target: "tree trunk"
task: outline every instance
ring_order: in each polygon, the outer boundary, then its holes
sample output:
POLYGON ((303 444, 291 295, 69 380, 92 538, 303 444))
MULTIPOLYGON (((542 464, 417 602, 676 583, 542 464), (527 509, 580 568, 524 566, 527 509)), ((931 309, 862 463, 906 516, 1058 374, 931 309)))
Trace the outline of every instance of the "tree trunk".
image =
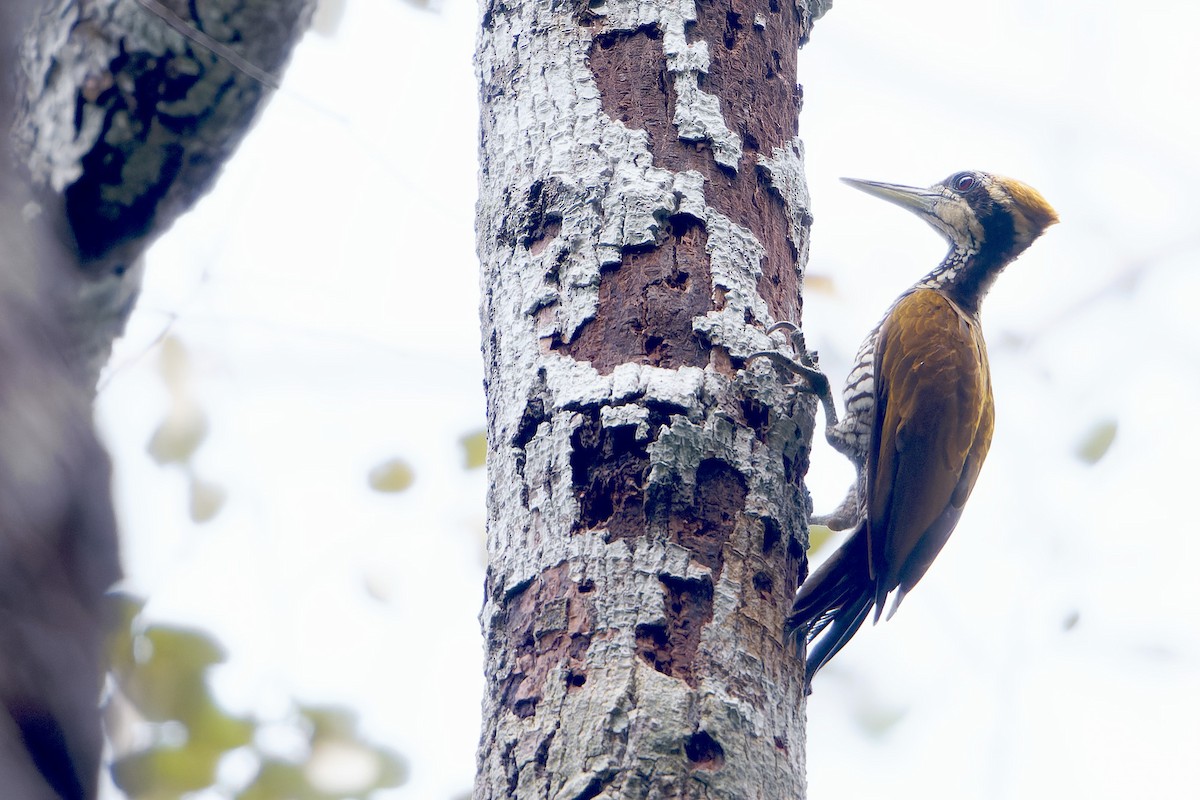
POLYGON ((0 466, 0 784, 5 798, 86 800, 95 796, 102 743, 98 706, 107 618, 104 593, 119 577, 117 543, 109 490, 109 463, 92 428, 91 405, 96 376, 132 307, 139 283, 138 257, 147 245, 208 188, 268 94, 253 64, 277 70, 306 26, 313 2, 289 0, 206 2, 201 20, 189 17, 187 0, 5 0, 0 6, 0 63, 9 68, 0 86, 0 125, 16 121, 13 138, 0 136, 0 466))
POLYGON ((807 494, 802 484, 813 428, 814 401, 785 385, 765 361, 745 363, 749 353, 776 347, 764 332, 774 320, 798 320, 809 214, 797 117, 796 49, 827 4, 615 2, 493 2, 485 5, 478 54, 482 99, 481 188, 478 231, 489 425, 488 571, 483 612, 487 683, 475 798, 714 797, 802 798, 805 794, 802 667, 782 635, 783 620, 805 565, 807 494))

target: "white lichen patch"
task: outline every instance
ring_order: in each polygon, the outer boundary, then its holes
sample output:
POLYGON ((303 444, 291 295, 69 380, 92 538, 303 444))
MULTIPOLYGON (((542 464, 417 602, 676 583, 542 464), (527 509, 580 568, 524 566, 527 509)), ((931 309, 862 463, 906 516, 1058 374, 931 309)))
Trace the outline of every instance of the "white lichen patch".
POLYGON ((736 172, 742 152, 742 141, 740 136, 728 128, 723 117, 719 97, 699 89, 698 76, 707 71, 708 58, 706 42, 686 43, 682 30, 668 28, 664 35, 664 49, 667 55, 668 72, 673 73, 677 102, 673 121, 682 140, 710 143, 715 161, 722 166, 736 172))
POLYGON ((639 441, 646 441, 650 437, 649 416, 649 409, 641 405, 632 404, 617 406, 603 406, 600 410, 600 419, 603 426, 609 428, 628 427, 632 425, 635 429, 635 438, 639 441))
POLYGON ((694 0, 678 0, 672 3, 658 4, 626 0, 605 3, 602 9, 607 31, 634 30, 653 24, 662 32, 663 49, 668 71, 672 76, 676 97, 676 109, 673 121, 682 140, 710 143, 716 163, 730 170, 737 171, 742 152, 741 137, 728 128, 721 110, 720 98, 699 88, 699 75, 707 73, 710 61, 707 41, 687 42, 684 27, 697 19, 694 0))
MULTIPOLYGON (((769 158, 760 154, 758 164, 766 173, 771 185, 784 202, 789 228, 790 239, 795 244, 807 241, 805 220, 811 206, 811 202, 806 180, 803 142, 796 136, 784 145, 775 149, 769 158)), ((800 263, 805 263, 806 259, 801 256, 800 263)))

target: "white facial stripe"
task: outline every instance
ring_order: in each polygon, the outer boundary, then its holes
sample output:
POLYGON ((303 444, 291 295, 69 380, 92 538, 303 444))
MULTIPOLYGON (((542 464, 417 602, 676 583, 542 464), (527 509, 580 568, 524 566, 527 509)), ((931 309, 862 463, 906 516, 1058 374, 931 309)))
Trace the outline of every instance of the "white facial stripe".
POLYGON ((937 204, 936 212, 941 223, 940 227, 944 234, 959 251, 972 251, 976 250, 984 235, 982 226, 963 198, 950 194, 937 204))

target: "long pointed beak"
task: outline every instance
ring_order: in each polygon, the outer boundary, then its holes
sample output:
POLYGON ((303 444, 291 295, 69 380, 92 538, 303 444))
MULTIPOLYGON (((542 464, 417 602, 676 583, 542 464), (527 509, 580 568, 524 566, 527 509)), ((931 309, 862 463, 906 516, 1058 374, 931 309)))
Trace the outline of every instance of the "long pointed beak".
POLYGON ((866 193, 898 205, 927 218, 936 216, 935 208, 937 203, 943 199, 939 192, 929 189, 847 178, 841 178, 843 182, 866 193))

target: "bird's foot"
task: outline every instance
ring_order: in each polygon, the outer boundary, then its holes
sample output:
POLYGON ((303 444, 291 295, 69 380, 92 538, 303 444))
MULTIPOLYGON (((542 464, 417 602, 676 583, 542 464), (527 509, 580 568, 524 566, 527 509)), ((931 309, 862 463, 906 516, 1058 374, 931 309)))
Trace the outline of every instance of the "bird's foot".
POLYGON ((789 321, 779 321, 767 328, 767 336, 780 331, 786 331, 788 335, 788 342, 794 355, 794 361, 803 366, 814 369, 818 368, 818 355, 816 351, 808 351, 803 332, 796 324, 789 321))
POLYGON ((828 528, 832 531, 843 531, 856 526, 864 514, 864 510, 860 506, 860 500, 857 480, 850 488, 846 496, 836 509, 828 513, 811 516, 809 520, 810 525, 821 525, 828 528))
POLYGON ((750 354, 746 361, 747 367, 755 358, 763 358, 803 379, 796 387, 799 390, 817 395, 826 410, 827 421, 836 424, 837 416, 833 401, 829 379, 819 368, 816 351, 809 351, 806 346, 803 333, 794 323, 782 321, 774 324, 767 331, 768 335, 782 330, 788 332, 788 341, 794 355, 790 356, 778 351, 757 351, 750 354))

